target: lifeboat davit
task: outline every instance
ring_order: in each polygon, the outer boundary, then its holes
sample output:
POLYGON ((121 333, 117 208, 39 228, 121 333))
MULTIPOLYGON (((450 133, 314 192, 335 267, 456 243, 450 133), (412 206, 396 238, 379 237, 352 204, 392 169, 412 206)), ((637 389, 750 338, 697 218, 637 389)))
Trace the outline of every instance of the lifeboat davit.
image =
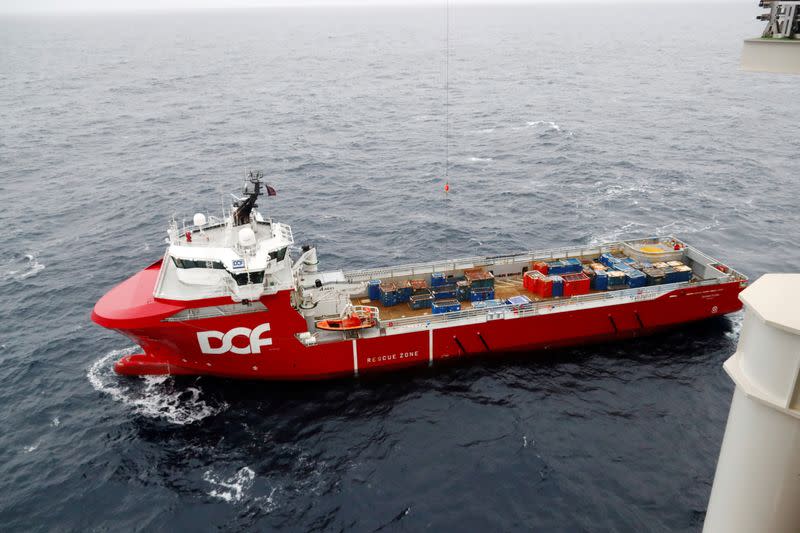
POLYGON ((369 306, 348 306, 339 318, 321 320, 315 323, 317 329, 332 331, 348 331, 364 329, 373 327, 377 324, 378 318, 378 308, 369 306))

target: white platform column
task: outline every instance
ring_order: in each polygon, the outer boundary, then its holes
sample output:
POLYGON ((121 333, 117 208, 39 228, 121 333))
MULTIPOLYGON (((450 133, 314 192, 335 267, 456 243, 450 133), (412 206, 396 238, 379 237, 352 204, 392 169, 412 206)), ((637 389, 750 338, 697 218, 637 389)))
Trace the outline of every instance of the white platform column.
POLYGON ((724 369, 736 384, 713 484, 703 531, 707 533, 768 532, 775 533, 800 531, 800 274, 766 274, 739 295, 746 307, 737 352, 724 363, 724 369))

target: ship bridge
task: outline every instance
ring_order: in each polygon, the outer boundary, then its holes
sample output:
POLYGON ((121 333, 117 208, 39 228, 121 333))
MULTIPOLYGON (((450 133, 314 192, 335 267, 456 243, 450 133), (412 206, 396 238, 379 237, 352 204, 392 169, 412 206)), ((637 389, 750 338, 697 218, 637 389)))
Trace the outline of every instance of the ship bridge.
MULTIPOLYGON (((273 294, 281 290, 294 288, 294 275, 288 249, 294 242, 291 227, 264 217, 256 209, 256 201, 262 193, 262 172, 250 172, 244 188, 245 197, 234 197, 233 208, 219 218, 199 213, 195 214, 191 225, 183 224, 180 228, 174 218, 168 229, 167 248, 153 294, 155 298, 174 300, 192 300, 230 296, 234 301, 255 300, 264 295, 273 294)), ((265 185, 268 196, 275 196, 275 190, 265 185)))
POLYGON ((264 217, 254 211, 249 223, 237 226, 231 216, 221 219, 211 217, 208 221, 203 214, 195 215, 195 224, 179 229, 174 220, 168 231, 169 246, 165 254, 161 274, 153 295, 157 298, 187 300, 231 295, 235 300, 255 299, 264 294, 271 294, 293 285, 291 268, 292 262, 287 251, 294 241, 290 226, 264 217))

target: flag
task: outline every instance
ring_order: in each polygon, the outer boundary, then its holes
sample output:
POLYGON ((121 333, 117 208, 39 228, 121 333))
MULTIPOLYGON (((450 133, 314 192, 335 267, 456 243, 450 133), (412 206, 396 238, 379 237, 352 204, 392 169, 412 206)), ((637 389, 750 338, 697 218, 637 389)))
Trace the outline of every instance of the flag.
POLYGON ((265 184, 266 189, 268 197, 269 196, 276 196, 277 194, 275 189, 269 185, 267 184, 265 184))

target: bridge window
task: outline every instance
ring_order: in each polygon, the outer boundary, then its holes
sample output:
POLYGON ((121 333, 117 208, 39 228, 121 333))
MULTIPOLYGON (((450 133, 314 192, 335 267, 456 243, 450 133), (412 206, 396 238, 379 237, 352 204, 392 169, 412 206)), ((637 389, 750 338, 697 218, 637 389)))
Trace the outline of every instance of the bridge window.
POLYGON ((200 268, 219 269, 224 270, 225 268, 221 262, 216 261, 194 260, 171 257, 176 267, 185 269, 200 268))
POLYGON ((283 261, 285 257, 287 251, 287 247, 285 247, 281 249, 276 251, 270 252, 269 255, 271 259, 277 259, 278 262, 283 261))
POLYGON ((232 272, 231 275, 234 279, 238 285, 255 284, 263 283, 264 277, 264 271, 255 271, 251 272, 246 272, 234 274, 232 272))

